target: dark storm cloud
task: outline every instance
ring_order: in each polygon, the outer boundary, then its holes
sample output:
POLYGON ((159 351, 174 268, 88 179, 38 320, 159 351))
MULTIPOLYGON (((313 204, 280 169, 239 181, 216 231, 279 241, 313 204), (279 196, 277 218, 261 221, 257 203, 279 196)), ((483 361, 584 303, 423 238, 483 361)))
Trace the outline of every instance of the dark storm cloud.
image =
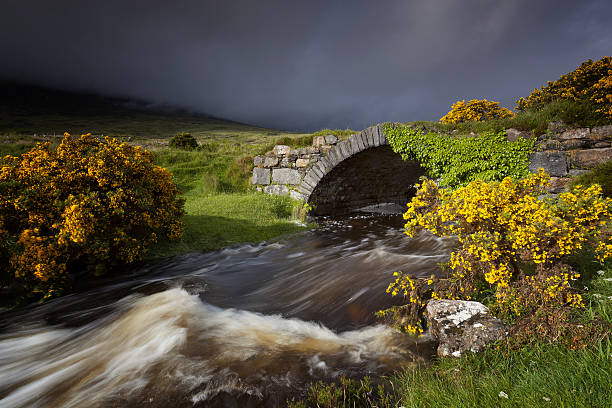
POLYGON ((490 98, 512 108, 514 99, 574 68, 586 58, 597 59, 612 52, 612 30, 609 23, 612 7, 609 1, 462 0, 392 1, 265 1, 133 1, 3 0, 0 16, 0 77, 71 89, 88 90, 182 106, 221 117, 285 129, 313 129, 321 127, 363 127, 379 121, 438 120, 456 99, 490 98))

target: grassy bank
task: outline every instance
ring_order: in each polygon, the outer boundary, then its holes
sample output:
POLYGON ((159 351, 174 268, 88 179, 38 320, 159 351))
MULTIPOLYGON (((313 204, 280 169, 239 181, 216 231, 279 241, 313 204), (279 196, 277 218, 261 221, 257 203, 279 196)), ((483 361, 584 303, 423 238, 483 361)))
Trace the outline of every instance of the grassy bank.
POLYGON ((289 220, 294 203, 287 197, 272 196, 254 193, 221 193, 212 195, 187 194, 185 206, 186 214, 183 220, 185 227, 183 238, 180 242, 167 242, 158 244, 147 254, 149 259, 168 256, 195 251, 207 251, 238 243, 265 241, 283 235, 301 231, 307 228, 303 225, 289 220))
MULTIPOLYGON (((445 358, 426 369, 397 374, 394 378, 398 403, 406 407, 475 407, 612 407, 612 391, 610 377, 612 370, 612 344, 608 338, 591 349, 575 350, 559 345, 539 344, 516 351, 493 349, 477 355, 468 354, 460 359, 445 358)), ((593 276, 585 282, 584 293, 587 307, 582 314, 586 322, 596 315, 612 323, 612 263, 608 263, 603 269, 594 264, 596 271, 582 270, 588 276, 593 276)))

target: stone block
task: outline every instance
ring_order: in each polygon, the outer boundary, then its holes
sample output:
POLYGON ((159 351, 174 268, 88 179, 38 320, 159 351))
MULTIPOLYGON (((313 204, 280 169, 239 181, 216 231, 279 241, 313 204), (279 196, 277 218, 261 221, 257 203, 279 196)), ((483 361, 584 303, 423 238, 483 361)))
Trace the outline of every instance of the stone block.
POLYGON ((320 154, 320 150, 314 147, 307 147, 306 149, 306 153, 309 154, 320 154))
POLYGON ((592 168, 602 163, 612 160, 612 148, 601 148, 597 149, 579 150, 572 152, 572 163, 575 167, 582 168, 592 168))
POLYGON ((262 166, 264 163, 265 157, 263 156, 255 156, 254 159, 254 166, 257 167, 262 166))
POLYGON ((303 184, 301 184, 298 189, 299 192, 304 195, 305 198, 308 198, 312 192, 313 191, 313 187, 303 184))
POLYGON ((551 193, 560 193, 566 190, 569 183, 570 179, 569 177, 551 177, 550 180, 549 186, 547 187, 547 191, 551 193))
POLYGON ((300 158, 296 160, 296 167, 300 168, 304 168, 308 166, 310 162, 310 159, 308 158, 300 158))
POLYGON ((325 140, 325 136, 315 136, 313 139, 313 146, 314 148, 318 148, 326 144, 327 144, 325 140))
POLYGON ((322 160, 320 160, 317 164, 312 166, 311 170, 320 177, 323 177, 327 172, 324 164, 322 160))
POLYGON ((588 172, 588 170, 580 169, 570 169, 569 172, 569 176, 571 177, 575 177, 579 176, 588 172))
POLYGON ((325 138, 325 143, 329 145, 332 145, 337 143, 339 139, 338 138, 337 136, 333 135, 326 135, 325 138))
POLYGON ((363 133, 364 133, 367 141, 367 146, 369 147, 373 147, 374 145, 372 130, 372 128, 368 128, 366 129, 365 129, 363 133))
POLYGON ((544 152, 536 152, 530 155, 528 169, 532 172, 537 172, 539 168, 543 168, 549 175, 557 177, 565 177, 568 173, 568 164, 566 156, 563 152, 551 151, 544 152))
POLYGON ((272 182, 280 184, 288 184, 297 185, 301 182, 301 178, 299 173, 296 169, 282 168, 280 169, 273 169, 272 174, 272 182))
POLYGON ((299 156, 299 150, 297 149, 292 149, 289 151, 289 155, 292 156, 299 156))
POLYGON ((544 139, 539 145, 540 149, 543 150, 560 150, 562 146, 560 142, 558 140, 554 139, 544 139))
POLYGON ((611 147, 612 145, 610 142, 598 142, 593 145, 594 148, 602 148, 611 147))
POLYGON ((511 142, 515 142, 520 139, 523 139, 528 140, 534 137, 532 133, 531 132, 518 130, 519 129, 509 128, 511 129, 506 129, 506 136, 507 140, 511 142))
POLYGON ((303 182, 304 183, 311 185, 309 186, 315 187, 318 183, 320 179, 317 175, 312 172, 310 172, 304 177, 303 182))
POLYGON ((275 145, 273 149, 274 154, 279 156, 284 155, 289 155, 289 154, 291 150, 290 146, 284 145, 275 145))
POLYGON ((251 181, 252 184, 265 185, 271 184, 270 183, 270 177, 271 173, 270 169, 256 167, 253 169, 253 173, 251 181))
POLYGON ((323 145, 319 147, 320 150, 323 154, 327 154, 332 148, 332 146, 330 145, 323 145))
POLYGON ((564 140, 561 142, 561 146, 562 150, 568 150, 581 149, 588 148, 590 145, 590 140, 576 139, 570 139, 568 140, 564 140))
POLYGON ((264 187, 264 192, 268 194, 277 195, 285 195, 289 194, 289 189, 287 186, 283 185, 271 185, 264 187))
POLYGON ((389 145, 389 143, 386 135, 381 127, 380 133, 381 137, 381 145, 389 145))
POLYGON ((588 139, 590 136, 590 132, 588 128, 577 128, 575 129, 570 129, 565 131, 559 135, 559 139, 565 140, 574 139, 588 139))
POLYGON ((279 164, 279 158, 275 156, 267 156, 264 161, 264 162, 263 166, 268 168, 278 166, 279 164))
POLYGON ((283 157, 280 162, 280 167, 286 168, 290 168, 292 165, 292 161, 287 157, 283 157))
POLYGON ((607 125, 605 126, 595 127, 591 129, 591 138, 594 140, 601 140, 612 139, 612 125, 607 125))

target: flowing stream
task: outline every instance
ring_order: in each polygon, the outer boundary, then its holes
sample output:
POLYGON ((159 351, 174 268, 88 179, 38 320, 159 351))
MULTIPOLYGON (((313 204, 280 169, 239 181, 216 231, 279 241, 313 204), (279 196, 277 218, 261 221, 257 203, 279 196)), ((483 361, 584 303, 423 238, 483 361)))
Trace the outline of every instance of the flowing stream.
POLYGON ((411 239, 402 233, 402 216, 361 215, 341 220, 324 220, 322 228, 271 243, 235 246, 214 252, 191 254, 152 264, 112 279, 96 282, 95 288, 42 304, 0 313, 0 407, 231 407, 284 406, 287 397, 301 395, 311 381, 330 381, 342 375, 353 377, 368 376, 378 377, 397 369, 415 367, 432 357, 434 347, 428 337, 412 338, 378 324, 372 313, 395 302, 385 291, 394 271, 401 270, 422 277, 438 272, 438 263, 446 260, 452 243, 424 234, 411 239))

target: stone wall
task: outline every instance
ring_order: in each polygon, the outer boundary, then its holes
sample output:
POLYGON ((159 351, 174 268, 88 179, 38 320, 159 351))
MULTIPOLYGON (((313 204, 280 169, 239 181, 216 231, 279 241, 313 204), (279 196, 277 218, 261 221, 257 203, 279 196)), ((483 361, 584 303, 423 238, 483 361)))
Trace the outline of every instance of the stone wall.
POLYGON ((276 145, 272 151, 263 156, 255 156, 254 161, 253 177, 251 181, 258 190, 269 194, 288 195, 295 199, 304 201, 306 197, 298 190, 309 168, 316 163, 338 143, 339 139, 335 135, 315 136, 312 147, 293 149, 285 145, 276 145))
MULTIPOLYGON (((551 177, 551 192, 556 193, 563 191, 567 187, 570 177, 579 175, 600 164, 612 159, 612 125, 590 128, 568 128, 561 122, 550 122, 548 133, 538 136, 537 151, 530 156, 529 170, 535 172, 542 167, 551 177)), ((508 129, 507 134, 510 140, 520 137, 534 137, 528 132, 521 132, 514 129, 508 129)))

